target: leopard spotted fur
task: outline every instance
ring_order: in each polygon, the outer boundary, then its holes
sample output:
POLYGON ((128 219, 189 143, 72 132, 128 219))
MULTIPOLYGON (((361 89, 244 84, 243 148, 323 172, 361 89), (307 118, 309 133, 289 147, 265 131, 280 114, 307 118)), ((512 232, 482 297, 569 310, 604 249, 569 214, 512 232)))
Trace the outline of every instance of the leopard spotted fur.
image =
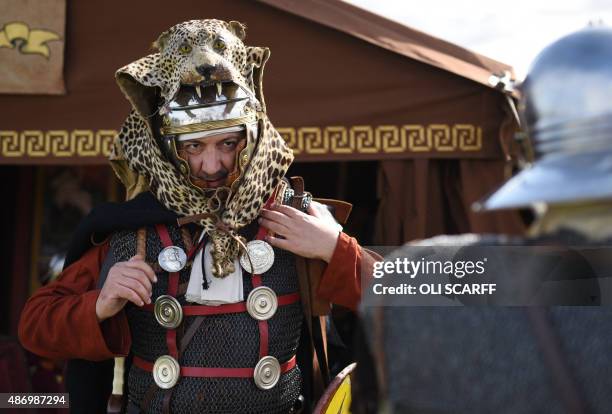
POLYGON ((218 20, 192 20, 174 26, 160 36, 155 44, 159 52, 140 59, 118 70, 116 77, 119 85, 133 107, 119 134, 117 143, 131 170, 147 179, 150 189, 159 201, 167 208, 183 216, 192 216, 205 213, 215 213, 208 204, 209 198, 201 191, 191 186, 169 161, 165 159, 153 136, 151 117, 173 98, 181 84, 192 84, 200 81, 203 76, 197 69, 205 64, 215 69, 209 74, 211 80, 231 80, 247 88, 260 102, 257 114, 259 126, 258 143, 247 166, 239 179, 240 183, 235 192, 231 193, 219 218, 222 226, 211 216, 199 220, 213 243, 213 273, 221 278, 233 271, 233 261, 241 251, 236 239, 238 230, 256 218, 265 202, 272 194, 286 172, 293 159, 292 152, 267 117, 260 88, 262 68, 270 53, 267 48, 245 46, 243 42, 244 36, 244 26, 236 22, 225 22, 218 20), (223 49, 217 48, 219 39, 224 43, 223 49))

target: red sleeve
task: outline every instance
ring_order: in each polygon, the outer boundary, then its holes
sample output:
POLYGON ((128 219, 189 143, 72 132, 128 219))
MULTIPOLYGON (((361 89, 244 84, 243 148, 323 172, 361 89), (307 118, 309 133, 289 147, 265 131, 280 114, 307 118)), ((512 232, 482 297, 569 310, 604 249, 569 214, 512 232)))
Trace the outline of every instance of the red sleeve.
POLYGON ((38 355, 53 359, 64 359, 77 358, 91 360, 100 360, 127 355, 131 344, 129 328, 126 317, 123 311, 101 323, 98 321, 95 310, 96 303, 100 290, 96 288, 100 268, 108 249, 108 243, 91 249, 80 259, 65 269, 57 280, 37 290, 27 302, 22 312, 19 324, 19 339, 25 348, 38 355))
POLYGON ((324 272, 317 291, 317 295, 333 303, 347 307, 353 310, 357 310, 361 297, 361 272, 362 266, 372 266, 373 258, 359 246, 357 240, 341 232, 338 239, 333 255, 324 272))

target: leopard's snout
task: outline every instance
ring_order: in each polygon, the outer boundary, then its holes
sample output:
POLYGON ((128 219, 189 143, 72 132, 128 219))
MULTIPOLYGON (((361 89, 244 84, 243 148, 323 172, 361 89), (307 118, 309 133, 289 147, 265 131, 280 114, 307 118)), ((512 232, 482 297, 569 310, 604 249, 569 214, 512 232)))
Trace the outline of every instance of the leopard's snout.
POLYGON ((211 78, 212 74, 215 69, 215 66, 209 64, 205 64, 196 67, 196 71, 201 75, 204 77, 205 81, 207 81, 211 80, 211 78))

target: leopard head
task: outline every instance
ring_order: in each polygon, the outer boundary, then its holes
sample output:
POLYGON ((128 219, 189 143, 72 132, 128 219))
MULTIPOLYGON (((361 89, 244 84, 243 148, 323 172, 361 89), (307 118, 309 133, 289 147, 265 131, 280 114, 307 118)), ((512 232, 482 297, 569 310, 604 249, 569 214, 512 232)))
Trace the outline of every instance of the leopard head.
POLYGON ((231 81, 252 92, 260 105, 264 105, 261 87, 261 76, 264 65, 269 56, 269 48, 246 46, 243 42, 246 36, 246 26, 236 21, 227 22, 213 19, 187 21, 176 25, 161 34, 152 45, 156 52, 119 69, 116 73, 116 79, 121 89, 141 117, 149 118, 159 111, 164 111, 164 106, 174 98, 181 85, 199 85, 231 81))

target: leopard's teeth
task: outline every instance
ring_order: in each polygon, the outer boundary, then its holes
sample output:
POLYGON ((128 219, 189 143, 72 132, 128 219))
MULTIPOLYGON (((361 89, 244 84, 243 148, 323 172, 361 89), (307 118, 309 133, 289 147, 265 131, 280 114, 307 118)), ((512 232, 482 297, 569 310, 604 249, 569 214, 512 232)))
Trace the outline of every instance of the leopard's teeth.
POLYGON ((222 95, 222 86, 221 82, 217 82, 216 84, 217 94, 218 97, 222 95))
POLYGON ((195 89, 197 94, 200 99, 202 98, 201 89, 200 90, 200 85, 195 85, 195 89))

